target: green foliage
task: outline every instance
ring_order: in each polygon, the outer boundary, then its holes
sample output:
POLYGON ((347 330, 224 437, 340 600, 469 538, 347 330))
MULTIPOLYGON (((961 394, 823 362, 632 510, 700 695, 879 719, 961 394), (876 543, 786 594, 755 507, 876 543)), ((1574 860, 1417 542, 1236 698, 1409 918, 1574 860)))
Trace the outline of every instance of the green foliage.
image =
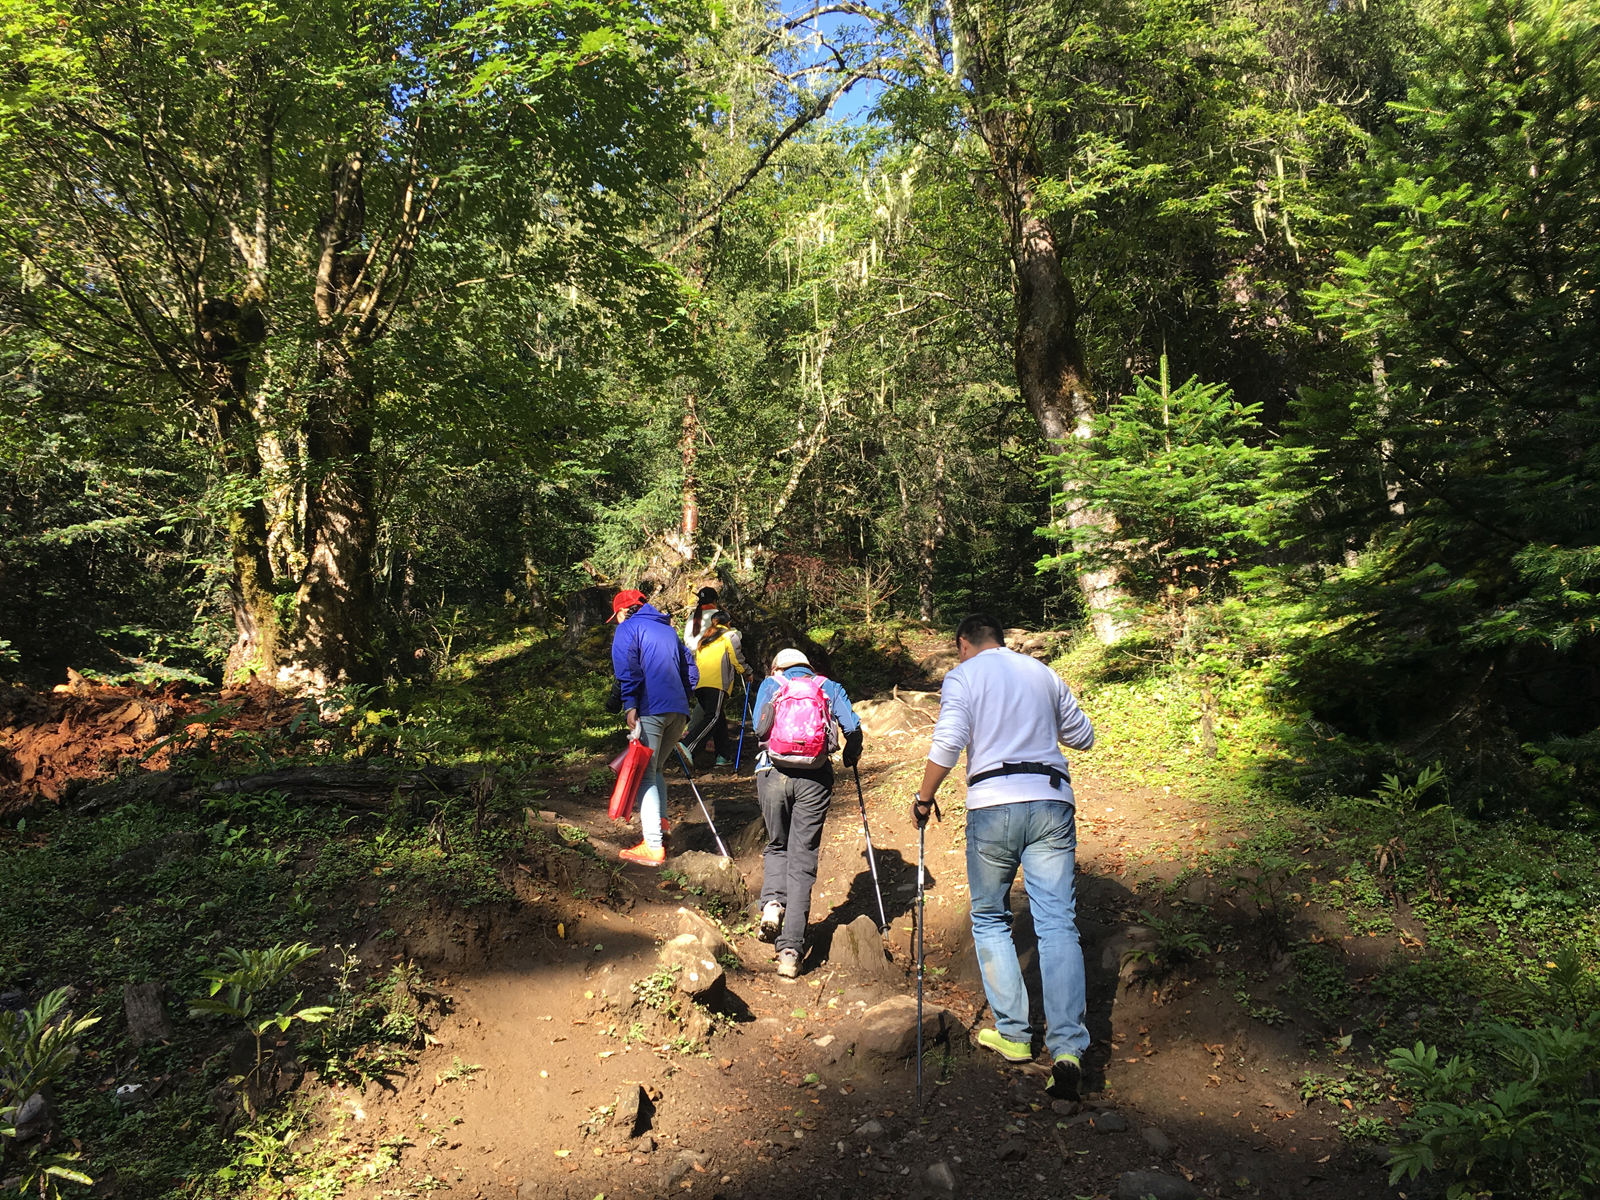
POLYGON ((630 990, 645 1006, 660 1012, 668 1018, 676 1018, 681 1008, 682 1001, 676 985, 680 967, 663 965, 651 973, 630 985, 630 990))
POLYGON ((1074 439, 1063 453, 1044 459, 1054 478, 1070 480, 1070 490, 1056 494, 1053 503, 1065 512, 1045 532, 1068 548, 1039 562, 1041 572, 1066 567, 1076 572, 1115 568, 1133 596, 1148 603, 1188 591, 1210 594, 1230 579, 1239 561, 1252 555, 1263 543, 1257 528, 1264 513, 1262 494, 1268 452, 1257 444, 1259 405, 1241 405, 1225 385, 1203 383, 1194 376, 1176 388, 1169 388, 1167 357, 1160 357, 1160 379, 1138 378, 1135 392, 1112 403, 1087 436, 1074 439), (1073 521, 1069 515, 1080 506, 1111 514, 1113 526, 1073 521))
POLYGON ((1391 1152, 1391 1182, 1434 1170, 1446 1171, 1452 1179, 1447 1195, 1452 1199, 1483 1194, 1577 1198, 1589 1195, 1600 1174, 1600 1098, 1593 1093, 1592 1067, 1600 1053, 1600 1011, 1577 1022, 1554 1022, 1529 1028, 1498 1024, 1486 1031, 1490 1058, 1454 1056, 1441 1063, 1437 1048, 1421 1044, 1397 1050, 1387 1064, 1418 1097, 1414 1115, 1403 1126, 1412 1139, 1391 1152))
POLYGON ((1140 914, 1140 922, 1153 930, 1158 938, 1153 945, 1136 947, 1130 955, 1134 960, 1146 964, 1146 974, 1157 977, 1164 975, 1177 966, 1201 959, 1210 952, 1210 944, 1202 932, 1189 926, 1182 918, 1163 920, 1144 910, 1140 914))
POLYGON ((1590 284, 1600 266, 1600 115, 1591 104, 1600 80, 1596 16, 1588 4, 1475 0, 1440 12, 1433 48, 1364 170, 1373 244, 1342 254, 1337 272, 1311 295, 1319 314, 1347 342, 1353 359, 1341 378, 1305 389, 1273 485, 1273 538, 1330 564, 1276 572, 1278 583, 1304 602, 1290 635, 1289 695, 1350 734, 1406 739, 1455 761, 1450 788, 1458 803, 1561 803, 1561 790, 1530 771, 1519 745, 1592 731, 1600 709, 1550 681, 1594 655, 1600 577, 1593 553, 1600 321, 1590 284))
POLYGON ((294 1022, 320 1023, 335 1015, 337 1009, 322 1004, 296 1009, 303 992, 267 1011, 257 1011, 257 1004, 281 985, 295 968, 318 955, 321 949, 302 943, 259 950, 225 949, 217 964, 199 974, 211 984, 206 995, 190 1001, 190 1015, 222 1015, 239 1020, 255 1040, 255 1059, 251 1074, 259 1072, 263 1064, 262 1040, 267 1031, 274 1028, 285 1033, 294 1022))
POLYGON ((27 1101, 59 1082, 79 1052, 81 1036, 100 1021, 98 1017, 75 1018, 71 1011, 61 1015, 69 1000, 66 988, 46 994, 36 1005, 19 1013, 0 1009, 0 1140, 0 1174, 17 1169, 16 1184, 18 1195, 35 1195, 44 1200, 56 1200, 62 1181, 90 1186, 94 1181, 75 1166, 82 1156, 75 1152, 55 1153, 38 1140, 23 1150, 15 1146, 17 1116, 27 1101))

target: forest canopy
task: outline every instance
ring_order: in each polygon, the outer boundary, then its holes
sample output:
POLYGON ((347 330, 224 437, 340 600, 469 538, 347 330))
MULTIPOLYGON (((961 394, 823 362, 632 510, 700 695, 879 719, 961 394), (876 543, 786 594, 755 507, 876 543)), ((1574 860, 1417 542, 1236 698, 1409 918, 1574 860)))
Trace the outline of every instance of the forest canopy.
POLYGON ((1519 0, 960 0, 945 7, 635 4, 625 0, 162 4, 5 0, 0 68, 0 489, 0 649, 11 677, 48 686, 69 666, 107 679, 260 677, 287 686, 379 685, 416 674, 427 622, 445 610, 506 607, 548 621, 577 588, 725 571, 805 627, 831 613, 940 622, 981 606, 1028 625, 1077 626, 1156 658, 1234 646, 1216 671, 1260 671, 1273 703, 1352 745, 1344 770, 1371 780, 1374 745, 1412 761, 1450 760, 1459 795, 1501 805, 1591 797, 1600 715, 1595 489, 1600 277, 1600 37, 1592 4, 1519 0))

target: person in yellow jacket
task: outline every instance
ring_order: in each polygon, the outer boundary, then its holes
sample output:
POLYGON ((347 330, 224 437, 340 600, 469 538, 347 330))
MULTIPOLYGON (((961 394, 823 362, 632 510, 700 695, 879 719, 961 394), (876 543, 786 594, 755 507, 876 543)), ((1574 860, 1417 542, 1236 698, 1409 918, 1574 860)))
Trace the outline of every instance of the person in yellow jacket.
POLYGON ((707 739, 714 746, 717 766, 728 765, 727 753, 733 746, 725 717, 725 709, 736 678, 748 676, 749 668, 743 657, 740 635, 731 625, 727 612, 716 610, 705 619, 695 652, 699 678, 695 694, 695 706, 683 744, 690 757, 707 739))

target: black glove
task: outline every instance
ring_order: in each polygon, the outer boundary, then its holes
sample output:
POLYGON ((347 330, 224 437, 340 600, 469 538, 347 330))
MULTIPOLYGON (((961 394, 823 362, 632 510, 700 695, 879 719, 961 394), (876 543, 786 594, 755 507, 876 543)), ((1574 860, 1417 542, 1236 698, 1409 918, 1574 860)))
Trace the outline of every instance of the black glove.
POLYGON ((846 768, 854 768, 861 756, 863 747, 863 732, 859 728, 845 735, 843 751, 843 763, 846 768))
POLYGON ((620 714, 623 710, 623 700, 620 680, 613 679, 610 691, 604 705, 607 712, 614 714, 620 714))

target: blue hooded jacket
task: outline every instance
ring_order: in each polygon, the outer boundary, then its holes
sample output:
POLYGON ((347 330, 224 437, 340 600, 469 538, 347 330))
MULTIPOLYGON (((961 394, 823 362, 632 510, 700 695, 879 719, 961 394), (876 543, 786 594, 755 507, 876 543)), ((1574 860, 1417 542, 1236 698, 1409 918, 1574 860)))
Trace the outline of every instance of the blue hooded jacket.
POLYGON ((669 713, 690 714, 698 672, 692 657, 666 616, 650 604, 644 604, 620 625, 613 639, 612 652, 614 674, 620 683, 624 710, 635 709, 640 717, 669 713))

